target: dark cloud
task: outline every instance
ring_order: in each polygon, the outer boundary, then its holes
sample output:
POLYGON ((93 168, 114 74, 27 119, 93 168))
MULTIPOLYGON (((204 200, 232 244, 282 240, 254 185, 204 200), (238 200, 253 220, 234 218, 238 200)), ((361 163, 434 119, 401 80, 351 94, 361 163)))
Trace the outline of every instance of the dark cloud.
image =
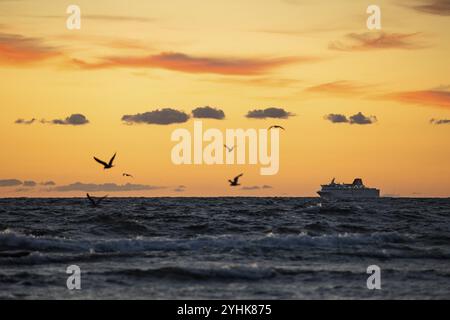
POLYGON ((450 14, 450 1, 448 0, 424 0, 422 4, 420 5, 411 6, 411 9, 412 8, 420 12, 437 15, 445 16, 449 16, 450 14))
POLYGON ((348 123, 349 121, 345 115, 339 114, 329 114, 325 116, 325 120, 326 119, 334 123, 348 123))
POLYGON ((372 124, 376 122, 377 122, 377 118, 374 116, 369 116, 367 117, 360 112, 350 117, 349 118, 349 123, 352 124, 357 124, 361 125, 372 124))
POLYGON ((203 57, 195 57, 182 53, 164 52, 156 55, 138 56, 126 56, 108 57, 100 58, 100 62, 96 63, 90 63, 73 58, 72 63, 79 68, 86 69, 98 69, 124 67, 129 68, 156 68, 182 72, 189 73, 207 73, 227 75, 256 75, 265 73, 274 68, 297 62, 317 61, 317 58, 311 57, 293 57, 269 59, 231 58, 203 57))
POLYGON ((439 125, 446 124, 450 124, 450 119, 431 119, 430 122, 432 124, 439 125))
POLYGON ((21 119, 22 118, 18 119, 14 122, 17 124, 21 124, 28 125, 33 124, 36 120, 37 119, 33 118, 29 120, 21 119))
POLYGON ((34 187, 38 184, 34 181, 24 181, 23 184, 24 187, 34 187))
POLYGON ((248 118, 254 118, 258 119, 273 118, 286 119, 290 117, 295 115, 281 108, 267 108, 265 109, 259 109, 253 110, 248 112, 246 116, 248 118))
POLYGON ((203 107, 199 107, 193 110, 192 109, 192 113, 194 118, 205 118, 216 119, 221 120, 225 118, 225 115, 223 111, 219 109, 214 108, 207 106, 203 107))
POLYGON ((146 185, 136 184, 132 184, 128 183, 123 185, 118 185, 114 183, 98 184, 88 184, 77 182, 72 184, 54 187, 48 191, 52 191, 65 192, 73 191, 96 192, 116 192, 133 191, 137 191, 154 190, 164 188, 159 186, 146 185))
POLYGON ((165 109, 156 110, 140 114, 140 113, 133 115, 124 115, 121 120, 128 124, 139 123, 150 124, 167 125, 175 123, 183 123, 189 120, 189 115, 182 111, 175 110, 170 108, 163 108, 165 109))
POLYGON ((9 187, 18 186, 22 185, 22 181, 15 179, 3 179, 5 180, 0 180, 0 187, 9 187))
POLYGON ((334 41, 329 44, 329 48, 333 50, 346 51, 362 51, 384 49, 406 49, 411 50, 424 48, 424 46, 416 40, 418 33, 387 33, 382 31, 380 32, 352 33, 346 35, 346 41, 334 41))
POLYGON ((377 118, 374 116, 365 116, 360 112, 358 113, 347 118, 348 117, 342 114, 329 114, 324 117, 327 121, 328 120, 333 123, 345 123, 362 125, 371 124, 377 122, 377 118))
POLYGON ((89 121, 84 115, 80 114, 72 114, 72 115, 63 120, 61 119, 55 119, 50 121, 50 123, 58 125, 71 125, 75 126, 84 125, 89 123, 89 121))

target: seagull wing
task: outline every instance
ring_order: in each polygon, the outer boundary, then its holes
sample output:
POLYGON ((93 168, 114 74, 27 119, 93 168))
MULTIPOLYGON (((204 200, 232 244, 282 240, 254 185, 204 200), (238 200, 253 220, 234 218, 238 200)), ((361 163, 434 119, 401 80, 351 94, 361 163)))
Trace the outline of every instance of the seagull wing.
POLYGON ((101 203, 104 199, 108 197, 108 195, 106 195, 100 198, 98 198, 97 203, 97 205, 101 203))
POLYGON ((96 206, 97 204, 93 198, 89 195, 89 193, 86 194, 86 195, 89 200, 92 204, 92 205, 96 206))
POLYGON ((94 156, 94 160, 103 165, 103 166, 107 166, 107 163, 95 157, 94 156))
POLYGON ((234 178, 234 183, 237 183, 239 179, 239 178, 243 176, 243 174, 241 174, 237 176, 234 178))
POLYGON ((116 156, 116 153, 115 153, 112 158, 111 158, 109 162, 109 166, 111 166, 112 165, 114 160, 116 156))

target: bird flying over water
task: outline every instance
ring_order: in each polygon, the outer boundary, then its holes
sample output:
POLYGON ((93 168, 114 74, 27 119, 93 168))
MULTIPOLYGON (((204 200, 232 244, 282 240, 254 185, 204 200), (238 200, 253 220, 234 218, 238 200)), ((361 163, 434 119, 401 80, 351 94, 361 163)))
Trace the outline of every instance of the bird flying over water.
POLYGON ((109 169, 113 167, 113 162, 116 156, 116 152, 110 160, 109 163, 107 163, 95 157, 94 156, 94 160, 103 165, 104 167, 104 169, 109 169))
POLYGON ((268 130, 275 129, 280 129, 284 130, 286 129, 281 126, 277 125, 273 125, 269 127, 268 130))
POLYGON ((127 173, 123 173, 124 178, 125 177, 129 177, 134 178, 133 175, 127 173))
POLYGON ((226 145, 223 146, 229 151, 227 152, 232 152, 234 150, 234 146, 230 147, 229 147, 226 145))
POLYGON ((232 180, 228 180, 228 181, 232 187, 235 186, 239 186, 240 184, 238 182, 239 178, 243 176, 243 174, 241 174, 237 176, 232 180))
POLYGON ((92 206, 96 207, 99 206, 102 201, 107 197, 109 196, 107 195, 103 196, 105 197, 98 198, 94 198, 89 195, 89 193, 86 194, 86 195, 89 201, 91 202, 92 206))

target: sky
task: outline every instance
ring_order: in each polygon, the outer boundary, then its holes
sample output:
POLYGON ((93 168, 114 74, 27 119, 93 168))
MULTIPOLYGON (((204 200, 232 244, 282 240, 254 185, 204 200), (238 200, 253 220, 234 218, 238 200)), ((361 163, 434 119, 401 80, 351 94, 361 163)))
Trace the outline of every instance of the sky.
POLYGON ((349 182, 360 176, 368 186, 380 188, 382 195, 413 197, 450 197, 450 32, 450 2, 446 0, 389 1, 255 0, 207 1, 203 0, 123 1, 0 0, 0 197, 77 197, 89 192, 95 195, 126 196, 315 196, 321 185, 335 178, 339 182, 349 182), (204 129, 264 129, 277 123, 287 129, 280 132, 280 166, 277 175, 260 176, 260 165, 175 165, 171 160, 172 132, 181 127, 193 132, 194 120, 202 120, 204 129), (366 9, 373 3, 381 8, 381 30, 368 30, 366 9), (73 3, 81 9, 81 29, 68 30, 66 8, 73 3), (116 167, 104 171, 92 156, 107 160, 116 152, 116 167), (243 172, 240 187, 229 188, 227 180, 243 172), (196 119, 194 114, 202 114, 208 118, 196 119))

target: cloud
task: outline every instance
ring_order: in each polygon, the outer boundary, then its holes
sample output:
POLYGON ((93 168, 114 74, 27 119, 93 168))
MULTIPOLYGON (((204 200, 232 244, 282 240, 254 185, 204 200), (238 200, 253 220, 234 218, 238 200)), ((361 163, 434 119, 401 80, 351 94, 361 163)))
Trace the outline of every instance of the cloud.
POLYGON ((206 81, 224 84, 235 84, 252 86, 259 87, 267 87, 286 88, 291 86, 300 82, 300 80, 287 78, 282 78, 260 77, 243 78, 241 77, 232 77, 228 76, 226 77, 210 79, 206 81))
POLYGON ((132 184, 128 183, 123 185, 118 185, 114 183, 96 184, 87 184, 78 182, 71 184, 67 185, 59 186, 49 189, 49 191, 66 192, 74 191, 95 192, 114 192, 137 191, 154 190, 158 189, 162 189, 164 187, 158 186, 146 185, 136 184, 132 184))
POLYGON ((9 187, 18 186, 22 185, 22 181, 15 179, 3 179, 5 180, 0 180, 0 187, 9 187))
POLYGON ((443 89, 438 88, 429 90, 410 91, 396 92, 383 95, 377 97, 378 99, 382 99, 391 100, 403 103, 423 105, 450 108, 450 91, 443 89))
POLYGON ((328 120, 333 123, 344 123, 362 125, 372 124, 376 122, 377 122, 377 118, 374 116, 365 116, 360 112, 347 118, 347 116, 340 114, 329 114, 324 117, 327 121, 328 120))
POLYGON ((422 5, 409 6, 412 8, 416 10, 417 11, 435 15, 439 15, 446 16, 450 15, 450 1, 448 0, 424 0, 422 5))
POLYGON ((432 119, 431 118, 430 123, 435 125, 450 124, 450 119, 432 119))
POLYGON ((350 117, 349 118, 349 123, 352 124, 357 124, 361 125, 372 124, 376 122, 377 122, 377 118, 374 116, 365 116, 360 112, 350 117))
POLYGON ((297 62, 305 62, 318 60, 313 57, 295 58, 291 57, 267 59, 233 58, 201 57, 192 56, 182 53, 164 52, 156 55, 140 56, 127 56, 105 57, 100 59, 100 62, 94 63, 90 63, 77 59, 73 59, 72 63, 76 66, 83 69, 97 69, 123 67, 128 68, 156 68, 169 70, 188 73, 207 73, 227 75, 256 75, 265 73, 275 68, 297 62))
POLYGON ((329 44, 329 49, 343 51, 362 51, 384 49, 406 49, 411 50, 424 48, 424 46, 416 41, 417 35, 420 33, 387 33, 382 31, 380 32, 352 33, 346 35, 347 41, 334 41, 329 44))
POLYGON ((53 181, 43 181, 45 182, 41 182, 40 185, 45 186, 54 186, 57 184, 53 181))
POLYGON ((182 185, 179 186, 172 190, 175 192, 185 192, 186 190, 186 186, 182 185))
POLYGON ((241 188, 242 190, 249 191, 265 189, 272 189, 272 186, 266 185, 262 185, 264 186, 245 186, 241 188))
MULTIPOLYGON (((70 125, 77 126, 84 125, 89 123, 89 121, 84 115, 80 114, 72 114, 72 115, 63 120, 61 119, 55 119, 48 122, 50 123, 58 125, 70 125)), ((48 121, 43 120, 43 122, 47 122, 48 121)))
POLYGON ((189 115, 182 111, 175 110, 170 108, 166 108, 156 110, 148 112, 135 114, 136 115, 124 115, 121 120, 128 124, 139 123, 165 125, 176 123, 183 123, 189 120, 189 115))
POLYGON ((24 187, 34 187, 38 184, 34 181, 24 181, 23 184, 24 187))
POLYGON ((194 119, 195 118, 205 118, 216 119, 221 120, 225 118, 225 115, 223 111, 219 109, 214 108, 207 106, 203 107, 199 107, 195 109, 192 111, 194 119))
POLYGON ((18 119, 14 122, 17 124, 21 124, 28 125, 33 124, 36 120, 37 119, 33 118, 29 120, 21 119, 22 118, 18 119))
POLYGON ((337 80, 339 81, 330 82, 310 87, 305 89, 305 91, 313 93, 322 93, 334 95, 355 95, 364 93, 364 89, 368 87, 351 81, 343 80, 337 80))
POLYGON ((16 34, 0 33, 0 65, 20 65, 40 62, 60 55, 60 52, 55 48, 44 44, 42 39, 27 37, 16 34))
POLYGON ((290 117, 295 115, 281 108, 277 108, 271 107, 273 108, 260 109, 252 110, 247 113, 246 117, 249 118, 261 119, 272 118, 286 119, 290 117))
POLYGON ((329 114, 325 116, 325 118, 333 123, 348 123, 349 121, 345 115, 339 114, 329 114))

